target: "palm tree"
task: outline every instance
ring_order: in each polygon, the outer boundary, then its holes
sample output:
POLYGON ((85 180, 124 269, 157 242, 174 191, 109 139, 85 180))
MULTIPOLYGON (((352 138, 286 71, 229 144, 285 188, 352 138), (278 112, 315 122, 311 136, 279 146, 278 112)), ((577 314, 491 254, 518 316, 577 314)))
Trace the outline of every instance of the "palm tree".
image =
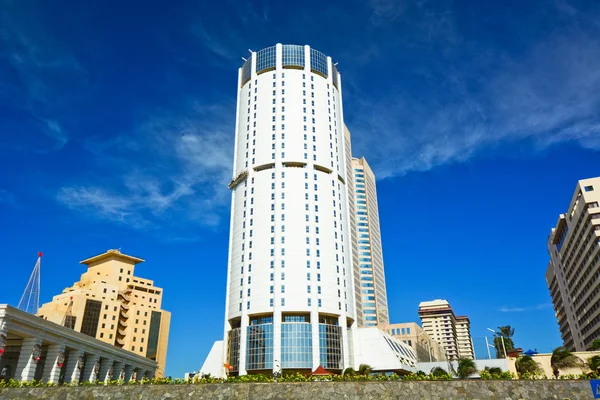
POLYGON ((517 372, 522 375, 527 373, 530 374, 536 374, 541 372, 541 368, 538 362, 537 362, 530 356, 522 356, 516 360, 515 365, 517 372))
POLYGON ((342 374, 343 376, 347 375, 352 376, 356 374, 356 371, 351 367, 349 367, 344 370, 342 374))
POLYGON ((514 343, 512 339, 512 335, 513 337, 516 330, 509 325, 504 326, 499 326, 497 329, 497 333, 494 339, 494 344, 496 348, 496 358, 504 358, 504 347, 507 352, 514 348, 514 343), (502 345, 504 341, 504 346, 502 345))
POLYGON ((551 359, 551 364, 554 375, 557 379, 560 373, 560 369, 566 368, 570 368, 581 367, 583 363, 581 359, 572 354, 566 347, 562 346, 555 349, 552 354, 551 359))
POLYGON ((600 370, 600 356, 598 355, 588 358, 587 363, 588 367, 593 371, 595 372, 599 372, 600 370))
POLYGON ((360 364, 359 367, 358 371, 358 375, 370 375, 371 371, 372 373, 372 368, 370 365, 366 364, 360 364))
POLYGON ((459 378, 464 379, 468 378, 471 375, 477 372, 476 364, 475 363, 472 359, 464 358, 460 358, 458 361, 457 374, 459 378))
POLYGON ((430 372, 431 375, 435 377, 439 377, 448 375, 448 372, 443 369, 444 368, 438 367, 434 367, 430 372))

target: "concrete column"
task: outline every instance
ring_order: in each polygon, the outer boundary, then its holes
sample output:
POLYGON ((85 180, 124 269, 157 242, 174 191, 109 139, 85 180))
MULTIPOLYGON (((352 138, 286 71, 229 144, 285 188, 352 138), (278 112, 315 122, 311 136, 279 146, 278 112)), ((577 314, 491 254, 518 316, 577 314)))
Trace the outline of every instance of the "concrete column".
POLYGON ((64 353, 65 349, 65 346, 61 344, 53 344, 48 347, 48 349, 44 366, 42 381, 46 383, 53 383, 58 384, 62 365, 65 361, 64 353))
POLYGON ((114 364, 114 371, 113 380, 122 380, 123 371, 125 367, 125 365, 123 362, 117 361, 114 364))
POLYGON ((146 379, 147 377, 150 381, 151 380, 154 378, 155 370, 148 370, 150 371, 146 371, 146 379))
POLYGON ((113 367, 114 363, 114 360, 106 358, 102 358, 100 364, 99 372, 98 376, 98 380, 105 383, 109 381, 114 379, 114 371, 113 367))
POLYGON ((125 373, 124 380, 125 382, 129 382, 132 378, 134 367, 131 365, 125 365, 125 370, 124 368, 125 373))
POLYGON ((75 384, 79 383, 84 361, 84 351, 82 350, 71 349, 68 354, 68 356, 64 367, 65 369, 65 383, 71 383, 75 384))
POLYGON ((33 380, 36 372, 37 366, 37 360, 33 359, 32 352, 36 345, 40 345, 40 354, 41 352, 41 339, 35 338, 26 338, 23 339, 16 370, 15 373, 15 378, 24 381, 29 381, 33 380))
POLYGON ((138 381, 142 380, 145 376, 146 374, 146 370, 141 368, 136 368, 135 371, 135 380, 138 381))
POLYGON ((100 357, 98 355, 90 354, 86 354, 83 372, 83 377, 82 375, 81 380, 85 381, 94 382, 99 378, 96 372, 96 366, 99 361, 100 357))

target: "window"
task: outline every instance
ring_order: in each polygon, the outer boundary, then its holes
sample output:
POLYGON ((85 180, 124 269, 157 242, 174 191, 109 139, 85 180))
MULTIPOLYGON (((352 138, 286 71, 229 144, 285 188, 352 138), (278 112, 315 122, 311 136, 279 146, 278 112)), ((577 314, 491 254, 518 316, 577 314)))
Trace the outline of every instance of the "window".
POLYGON ((587 186, 583 189, 587 192, 590 192, 594 190, 593 186, 587 186))

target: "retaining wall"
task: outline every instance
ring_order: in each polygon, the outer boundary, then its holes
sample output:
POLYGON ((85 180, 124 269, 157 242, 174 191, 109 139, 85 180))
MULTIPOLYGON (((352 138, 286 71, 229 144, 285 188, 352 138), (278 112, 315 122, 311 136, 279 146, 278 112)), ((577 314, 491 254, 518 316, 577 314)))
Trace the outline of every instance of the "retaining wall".
POLYGON ((64 387, 14 388, 0 388, 0 400, 71 400, 80 399, 125 400, 184 399, 193 400, 202 399, 213 400, 278 399, 325 400, 343 399, 352 400, 379 399, 407 400, 426 399, 479 399, 483 400, 532 399, 594 399, 589 381, 563 381, 559 380, 527 381, 478 381, 458 380, 454 381, 346 382, 274 383, 207 384, 197 385, 155 385, 64 387))

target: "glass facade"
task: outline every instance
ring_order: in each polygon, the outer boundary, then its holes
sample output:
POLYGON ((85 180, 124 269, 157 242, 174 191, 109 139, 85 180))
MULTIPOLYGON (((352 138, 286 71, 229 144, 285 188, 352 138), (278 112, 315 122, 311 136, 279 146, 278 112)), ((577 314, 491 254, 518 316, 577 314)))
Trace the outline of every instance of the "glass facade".
POLYGON ((281 367, 285 369, 304 368, 312 368, 312 331, 310 323, 298 322, 283 322, 281 330, 281 367))
POLYGON ((323 368, 328 369, 343 369, 342 339, 342 328, 339 326, 324 324, 319 324, 319 335, 320 357, 320 363, 323 368))
POLYGON ((157 351, 158 347, 158 342, 160 330, 161 318, 162 314, 157 311, 152 311, 150 324, 146 357, 151 359, 156 360, 157 351))
POLYGON ((305 67, 305 61, 304 46, 292 45, 282 45, 282 67, 290 66, 305 67))
POLYGON ((335 87, 339 90, 338 81, 338 71, 336 66, 332 64, 332 82, 335 87))
POLYGON ((326 77, 328 76, 327 57, 322 53, 318 51, 311 48, 310 51, 310 62, 311 70, 320 74, 326 77))
POLYGON ((82 333, 95 338, 96 336, 99 320, 101 312, 102 302, 100 301, 87 299, 86 302, 84 313, 82 321, 81 332, 82 333))
POLYGON ((75 329, 76 317, 76 316, 67 315, 65 318, 64 326, 70 329, 75 329))
POLYGON ((265 70, 274 69, 276 66, 276 46, 272 46, 261 50, 257 52, 257 56, 256 71, 258 75, 265 70))
POLYGON ((251 79, 252 65, 252 57, 250 57, 244 64, 242 68, 242 77, 241 86, 242 86, 251 79))
POLYGON ((252 324, 247 327, 247 337, 246 370, 269 369, 273 368, 273 323, 264 323, 262 324, 252 324))
POLYGON ((229 344, 228 351, 228 355, 229 365, 233 366, 232 371, 239 371, 239 360, 240 340, 241 328, 236 328, 229 331, 228 346, 229 344))

